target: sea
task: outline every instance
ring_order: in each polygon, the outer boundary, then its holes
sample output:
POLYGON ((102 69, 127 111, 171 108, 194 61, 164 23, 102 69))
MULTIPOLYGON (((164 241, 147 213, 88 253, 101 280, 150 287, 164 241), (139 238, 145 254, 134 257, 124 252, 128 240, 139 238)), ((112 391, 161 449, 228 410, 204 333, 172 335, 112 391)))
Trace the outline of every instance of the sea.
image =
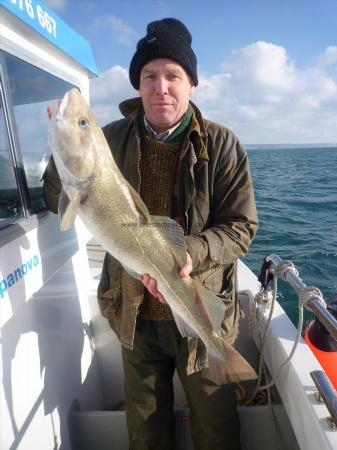
MULTIPOLYGON (((259 275, 262 262, 267 255, 276 254, 286 260, 291 260, 299 272, 302 280, 307 286, 315 286, 320 289, 326 301, 337 294, 337 143, 335 147, 315 146, 246 146, 249 158, 259 219, 259 229, 247 255, 243 260, 255 273, 259 275)), ((278 283, 278 300, 296 326, 298 319, 298 297, 294 290, 285 282, 281 280, 278 283)), ((311 318, 311 314, 305 313, 305 322, 311 318)))

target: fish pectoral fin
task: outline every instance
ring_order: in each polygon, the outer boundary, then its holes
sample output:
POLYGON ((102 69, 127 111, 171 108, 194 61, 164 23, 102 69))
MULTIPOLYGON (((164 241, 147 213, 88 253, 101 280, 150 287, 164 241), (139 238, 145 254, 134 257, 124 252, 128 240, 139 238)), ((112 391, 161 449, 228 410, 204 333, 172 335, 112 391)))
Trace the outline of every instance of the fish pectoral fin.
POLYGON ((179 331, 183 338, 184 337, 198 337, 197 333, 179 316, 172 311, 175 322, 179 331))
POLYGON ((186 262, 187 254, 184 237, 184 232, 182 227, 174 220, 170 218, 165 216, 161 216, 151 215, 150 218, 151 222, 159 225, 163 236, 169 242, 171 247, 171 251, 180 268, 184 266, 186 262))
POLYGON ((84 195, 81 191, 77 191, 71 201, 64 190, 62 189, 59 201, 58 210, 60 218, 60 228, 63 232, 68 229, 72 226, 74 222, 81 202, 84 195))
POLYGON ((142 224, 143 223, 148 224, 150 221, 150 215, 148 209, 138 193, 136 191, 129 183, 127 183, 128 189, 135 206, 140 216, 142 224))
POLYGON ((257 375, 256 372, 246 359, 229 344, 225 344, 224 349, 226 356, 226 360, 224 361, 208 353, 209 365, 208 369, 203 369, 207 378, 211 379, 215 384, 220 385, 228 383, 257 379, 257 375))
POLYGON ((213 292, 203 287, 199 281, 195 279, 191 279, 191 280, 195 293, 196 304, 199 308, 201 314, 206 316, 211 328, 216 332, 220 332, 222 323, 225 317, 226 307, 222 300, 213 292))

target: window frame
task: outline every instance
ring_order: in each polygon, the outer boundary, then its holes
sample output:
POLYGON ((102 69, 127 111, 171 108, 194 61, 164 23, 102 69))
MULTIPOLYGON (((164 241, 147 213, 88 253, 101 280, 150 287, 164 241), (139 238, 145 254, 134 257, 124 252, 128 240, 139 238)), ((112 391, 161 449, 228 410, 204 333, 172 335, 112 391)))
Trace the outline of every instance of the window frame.
POLYGON ((22 215, 18 218, 7 218, 3 220, 0 226, 0 233, 12 225, 20 223, 21 226, 23 221, 27 221, 31 222, 31 218, 35 216, 38 217, 45 215, 48 210, 45 208, 38 212, 33 212, 30 208, 30 197, 20 144, 19 136, 16 123, 14 109, 10 93, 9 79, 6 65, 4 52, 19 59, 21 61, 45 72, 49 75, 53 76, 76 87, 81 91, 80 81, 70 74, 63 71, 57 67, 33 55, 21 47, 17 47, 11 43, 8 46, 5 39, 0 46, 0 93, 3 106, 5 121, 5 132, 8 138, 11 156, 13 166, 22 209, 22 215))
POLYGON ((11 115, 8 109, 8 102, 6 96, 6 92, 3 81, 3 67, 2 54, 0 54, 0 96, 2 104, 4 116, 5 127, 4 131, 8 139, 10 155, 15 177, 17 187, 21 204, 22 212, 22 216, 18 220, 14 218, 7 218, 1 221, 1 229, 13 223, 15 223, 23 219, 28 217, 26 208, 28 203, 27 192, 24 187, 25 179, 24 171, 22 171, 22 176, 20 176, 20 168, 16 153, 15 136, 13 132, 13 124, 11 115))

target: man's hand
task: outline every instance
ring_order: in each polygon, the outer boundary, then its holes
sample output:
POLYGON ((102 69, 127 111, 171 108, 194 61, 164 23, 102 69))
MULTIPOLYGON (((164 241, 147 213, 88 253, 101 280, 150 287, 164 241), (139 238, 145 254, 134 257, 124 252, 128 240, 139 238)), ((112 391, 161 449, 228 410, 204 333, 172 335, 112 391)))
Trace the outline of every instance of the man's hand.
MULTIPOLYGON (((146 273, 142 274, 138 278, 144 285, 153 296, 158 298, 160 302, 165 304, 167 303, 164 297, 157 289, 157 284, 156 280, 146 273)), ((179 273, 182 279, 188 277, 191 272, 193 268, 193 266, 191 258, 188 252, 187 254, 186 261, 185 265, 181 268, 179 273)))
POLYGON ((181 268, 179 273, 180 273, 181 278, 185 278, 189 276, 193 268, 192 260, 191 257, 187 251, 186 261, 185 265, 181 268))

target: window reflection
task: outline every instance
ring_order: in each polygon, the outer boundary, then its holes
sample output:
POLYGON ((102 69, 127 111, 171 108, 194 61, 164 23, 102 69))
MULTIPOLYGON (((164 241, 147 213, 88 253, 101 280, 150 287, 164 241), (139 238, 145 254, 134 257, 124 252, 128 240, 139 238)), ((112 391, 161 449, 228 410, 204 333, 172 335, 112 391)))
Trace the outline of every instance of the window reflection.
POLYGON ((50 150, 48 144, 48 123, 47 106, 57 103, 64 96, 65 92, 74 87, 70 84, 11 55, 5 53, 5 60, 10 89, 11 101, 14 111, 14 115, 24 166, 28 187, 30 199, 30 208, 31 213, 36 213, 45 207, 42 191, 42 183, 41 178, 50 155, 50 150))
POLYGON ((0 229, 9 218, 19 218, 22 214, 21 203, 17 186, 10 149, 8 136, 6 130, 3 106, 1 96, 0 99, 0 229))

